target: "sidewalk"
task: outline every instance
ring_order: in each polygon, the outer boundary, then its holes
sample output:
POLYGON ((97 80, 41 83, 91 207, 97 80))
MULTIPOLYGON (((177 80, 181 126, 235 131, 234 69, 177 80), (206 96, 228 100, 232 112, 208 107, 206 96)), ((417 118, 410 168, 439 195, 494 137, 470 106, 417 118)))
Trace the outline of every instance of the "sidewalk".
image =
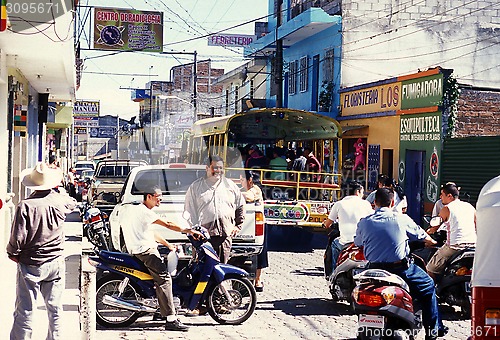
MULTIPOLYGON (((65 289, 63 293, 63 302, 62 339, 71 339, 80 338, 80 324, 79 320, 80 314, 80 273, 82 242, 82 224, 79 220, 78 214, 76 211, 66 217, 65 228, 66 237, 64 254, 66 266, 66 280, 65 289)), ((0 264, 2 279, 0 282, 0 299, 1 303, 0 316, 2 327, 0 327, 0 339, 9 339, 9 335, 13 320, 13 314, 16 295, 16 286, 17 264, 7 258, 4 248, 0 250, 0 264)), ((38 301, 38 307, 34 312, 33 340, 45 340, 48 325, 43 298, 39 294, 38 301)))

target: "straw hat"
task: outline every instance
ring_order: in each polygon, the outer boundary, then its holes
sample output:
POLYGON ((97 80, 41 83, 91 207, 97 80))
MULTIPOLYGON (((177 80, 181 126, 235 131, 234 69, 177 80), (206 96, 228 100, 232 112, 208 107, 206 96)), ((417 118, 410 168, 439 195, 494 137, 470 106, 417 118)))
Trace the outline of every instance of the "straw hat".
POLYGON ((33 190, 47 190, 51 189, 60 185, 63 178, 63 175, 61 169, 50 168, 44 163, 37 163, 36 167, 26 169, 21 172, 20 177, 22 184, 29 188, 33 190))

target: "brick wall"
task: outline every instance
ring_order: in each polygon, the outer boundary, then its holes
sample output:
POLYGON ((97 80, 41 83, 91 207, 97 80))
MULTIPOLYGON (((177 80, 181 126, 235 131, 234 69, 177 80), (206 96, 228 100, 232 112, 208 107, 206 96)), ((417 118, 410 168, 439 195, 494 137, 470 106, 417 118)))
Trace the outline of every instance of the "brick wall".
MULTIPOLYGON (((222 86, 214 86, 210 85, 215 81, 215 79, 224 74, 224 69, 216 69, 211 67, 211 63, 212 62, 209 60, 197 62, 197 91, 203 93, 222 93, 222 86)), ((174 88, 184 91, 192 92, 193 86, 193 63, 172 67, 172 80, 174 84, 174 88)))
POLYGON ((500 92, 482 90, 468 89, 462 88, 459 100, 457 120, 457 137, 478 136, 495 136, 500 135, 500 92))

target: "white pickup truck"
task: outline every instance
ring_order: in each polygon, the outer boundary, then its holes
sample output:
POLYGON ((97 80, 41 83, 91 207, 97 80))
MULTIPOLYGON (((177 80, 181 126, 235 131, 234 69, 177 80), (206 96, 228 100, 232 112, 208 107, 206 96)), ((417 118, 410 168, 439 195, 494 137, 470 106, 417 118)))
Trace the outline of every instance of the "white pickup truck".
MULTIPOLYGON (((110 215, 111 236, 114 249, 121 249, 122 241, 120 234, 121 228, 127 228, 126 224, 120 225, 119 216, 121 211, 131 204, 142 204, 144 189, 154 186, 160 187, 163 193, 160 207, 152 208, 155 212, 167 220, 182 226, 188 227, 187 221, 183 218, 185 194, 190 184, 198 178, 205 176, 206 172, 204 165, 177 164, 166 164, 162 165, 154 165, 140 166, 132 169, 123 186, 118 204, 114 208, 110 215)), ((248 202, 245 207, 245 219, 241 230, 233 240, 232 250, 230 263, 243 268, 253 277, 256 269, 256 257, 262 250, 264 239, 264 221, 263 206, 248 202)), ((153 226, 169 242, 180 244, 188 243, 186 235, 158 226, 153 226)))

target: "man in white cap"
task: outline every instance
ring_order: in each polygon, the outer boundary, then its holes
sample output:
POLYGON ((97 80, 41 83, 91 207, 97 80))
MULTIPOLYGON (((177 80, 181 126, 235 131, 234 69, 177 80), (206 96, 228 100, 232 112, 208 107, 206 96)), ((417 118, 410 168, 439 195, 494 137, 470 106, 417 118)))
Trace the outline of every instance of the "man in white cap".
POLYGON ((7 248, 8 257, 18 264, 17 277, 17 290, 14 315, 14 321, 10 335, 10 339, 30 339, 32 334, 32 319, 38 293, 42 293, 48 315, 48 330, 46 339, 61 339, 61 320, 62 308, 61 297, 65 284, 65 266, 63 254, 63 247, 64 237, 63 226, 66 215, 76 207, 76 201, 67 195, 52 189, 61 184, 62 176, 61 170, 48 167, 45 163, 38 163, 35 168, 22 171, 20 176, 22 184, 34 191, 29 197, 21 201, 17 207, 9 241, 7 248))

